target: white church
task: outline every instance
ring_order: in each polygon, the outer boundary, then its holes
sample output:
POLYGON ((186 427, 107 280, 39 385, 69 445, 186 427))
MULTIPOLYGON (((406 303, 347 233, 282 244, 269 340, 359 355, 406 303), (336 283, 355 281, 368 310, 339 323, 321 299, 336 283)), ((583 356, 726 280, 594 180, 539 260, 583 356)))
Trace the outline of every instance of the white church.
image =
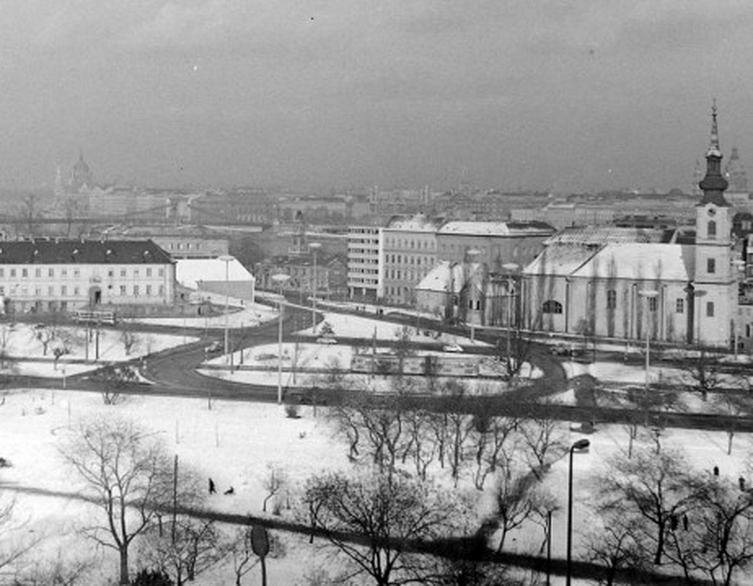
POLYGON ((728 184, 722 173, 716 109, 714 105, 710 144, 706 156, 706 174, 699 184, 703 194, 695 213, 695 238, 676 230, 605 227, 567 230, 550 238, 544 251, 522 271, 522 325, 532 330, 568 334, 577 334, 626 340, 645 340, 647 334, 652 340, 728 348, 734 341, 738 315, 738 288, 739 270, 733 254, 732 219, 735 211, 723 196, 728 184))

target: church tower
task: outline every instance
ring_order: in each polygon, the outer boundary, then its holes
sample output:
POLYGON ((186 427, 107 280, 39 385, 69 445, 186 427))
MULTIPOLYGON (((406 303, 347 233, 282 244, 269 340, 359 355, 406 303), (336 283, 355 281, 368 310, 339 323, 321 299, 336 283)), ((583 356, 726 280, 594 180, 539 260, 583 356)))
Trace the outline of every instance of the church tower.
POLYGON ((716 346, 728 346, 732 337, 732 325, 737 313, 737 287, 736 276, 732 266, 732 225, 733 209, 724 197, 728 184, 722 173, 721 161, 722 157, 719 143, 716 102, 712 109, 711 139, 706 155, 706 174, 699 184, 703 194, 701 200, 696 206, 695 280, 692 285, 694 326, 693 339, 701 345, 716 346))

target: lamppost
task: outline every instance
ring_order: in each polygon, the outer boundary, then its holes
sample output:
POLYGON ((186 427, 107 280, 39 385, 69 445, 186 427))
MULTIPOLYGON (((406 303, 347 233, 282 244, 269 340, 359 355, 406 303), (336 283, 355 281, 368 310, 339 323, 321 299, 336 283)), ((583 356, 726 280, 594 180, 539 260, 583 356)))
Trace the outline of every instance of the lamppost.
POLYGON ((650 351, 650 325, 651 299, 656 299, 659 294, 657 290, 644 290, 639 292, 640 296, 646 299, 646 318, 645 322, 646 334, 646 344, 645 367, 645 387, 647 391, 649 387, 650 351))
POLYGON ((316 242, 312 242, 307 244, 313 255, 313 273, 312 296, 312 334, 315 330, 316 326, 316 298, 318 285, 317 276, 317 252, 321 247, 321 243, 316 242))
POLYGON ((224 351, 227 363, 229 352, 229 321, 228 323, 229 315, 229 263, 235 258, 228 255, 222 255, 218 259, 225 263, 225 305, 224 328, 224 351))
POLYGON ((513 286, 513 273, 518 270, 519 266, 517 263, 506 263, 501 266, 507 273, 507 314, 506 318, 507 324, 507 359, 509 364, 510 359, 511 345, 511 332, 512 310, 513 286))
POLYGON ((571 581, 572 545, 572 512, 573 506, 572 502, 573 464, 573 453, 588 448, 590 444, 589 440, 584 438, 573 443, 569 450, 568 496, 567 523, 567 554, 566 577, 566 586, 571 586, 571 581))
POLYGON ((278 387, 277 400, 278 404, 282 404, 282 351, 283 329, 283 322, 284 310, 282 290, 284 285, 290 278, 290 276, 286 274, 276 274, 270 278, 278 285, 280 296, 278 308, 279 313, 278 322, 278 387))
POLYGON ((699 301, 695 315, 697 333, 696 338, 696 343, 700 348, 701 344, 701 326, 702 304, 699 300, 703 297, 708 293, 704 290, 694 290, 694 299, 698 299, 699 301))

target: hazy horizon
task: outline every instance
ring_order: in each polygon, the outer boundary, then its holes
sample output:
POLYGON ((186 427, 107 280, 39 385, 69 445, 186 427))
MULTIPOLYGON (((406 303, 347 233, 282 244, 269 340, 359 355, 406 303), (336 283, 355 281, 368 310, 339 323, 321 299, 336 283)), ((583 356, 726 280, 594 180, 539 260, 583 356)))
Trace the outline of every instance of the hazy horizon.
POLYGON ((753 53, 753 7, 745 1, 710 2, 679 0, 623 3, 569 2, 398 0, 364 3, 351 0, 309 1, 186 0, 182 1, 32 0, 0 8, 0 83, 0 187, 51 190, 58 164, 66 174, 82 150, 98 182, 164 186, 286 185, 292 188, 428 186, 441 190, 465 181, 484 188, 593 192, 621 188, 689 189, 696 160, 702 160, 709 140, 711 99, 718 99, 721 144, 727 161, 732 146, 738 146, 743 164, 753 161, 752 120, 746 113, 753 80, 746 74, 746 57, 753 53))

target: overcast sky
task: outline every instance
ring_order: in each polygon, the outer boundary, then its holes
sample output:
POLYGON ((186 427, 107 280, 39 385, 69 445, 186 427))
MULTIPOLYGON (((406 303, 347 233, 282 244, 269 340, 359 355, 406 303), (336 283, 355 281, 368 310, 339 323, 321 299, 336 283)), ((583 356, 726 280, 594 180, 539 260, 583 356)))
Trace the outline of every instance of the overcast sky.
POLYGON ((53 184, 57 164, 68 170, 82 149, 99 182, 131 182, 159 186, 210 185, 369 186, 432 186, 439 189, 458 184, 465 168, 468 180, 481 187, 548 189, 562 191, 648 186, 688 188, 696 159, 702 159, 708 142, 712 98, 718 98, 722 147, 727 159, 731 146, 738 146, 744 164, 753 161, 753 74, 753 5, 750 1, 666 0, 173 0, 2 0, 0 10, 0 186, 33 187, 53 184))

